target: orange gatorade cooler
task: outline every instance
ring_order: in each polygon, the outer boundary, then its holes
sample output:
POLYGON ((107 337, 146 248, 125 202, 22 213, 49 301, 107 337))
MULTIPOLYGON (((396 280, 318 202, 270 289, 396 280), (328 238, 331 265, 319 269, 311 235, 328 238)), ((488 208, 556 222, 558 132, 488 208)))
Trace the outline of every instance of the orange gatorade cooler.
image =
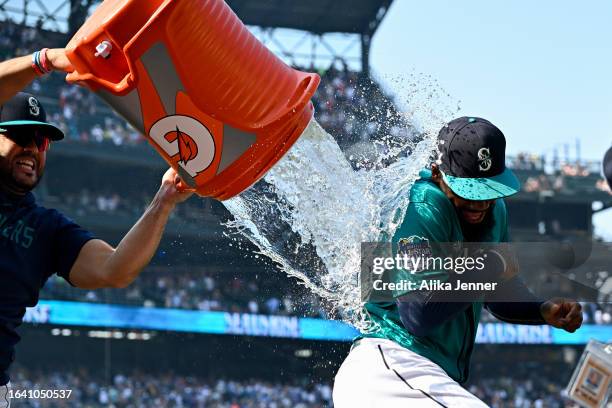
POLYGON ((68 76, 68 81, 87 85, 144 135, 167 162, 177 170, 184 183, 201 195, 223 200, 238 194, 260 179, 288 150, 304 130, 313 115, 312 97, 320 81, 316 74, 300 72, 287 66, 253 36, 223 0, 105 0, 67 44, 67 55, 77 70, 68 76))

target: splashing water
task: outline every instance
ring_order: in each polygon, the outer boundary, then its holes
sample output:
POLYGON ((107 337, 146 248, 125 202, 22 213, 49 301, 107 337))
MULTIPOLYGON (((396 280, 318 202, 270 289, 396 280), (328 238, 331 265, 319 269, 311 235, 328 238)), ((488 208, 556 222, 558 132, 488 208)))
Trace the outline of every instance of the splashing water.
POLYGON ((429 129, 422 129, 418 138, 408 138, 392 147, 384 140, 369 144, 380 148, 369 161, 369 166, 355 171, 334 139, 313 119, 290 151, 256 184, 238 196, 222 203, 235 216, 229 225, 253 242, 262 254, 276 262, 287 275, 297 278, 328 305, 332 314, 338 312, 344 320, 362 330, 367 330, 368 324, 363 311, 359 284, 360 256, 361 243, 385 240, 392 236, 402 219, 408 204, 408 193, 420 170, 426 165, 435 146, 435 134, 447 118, 433 120, 429 129), (412 151, 410 155, 385 166, 380 165, 391 155, 406 150, 412 151))

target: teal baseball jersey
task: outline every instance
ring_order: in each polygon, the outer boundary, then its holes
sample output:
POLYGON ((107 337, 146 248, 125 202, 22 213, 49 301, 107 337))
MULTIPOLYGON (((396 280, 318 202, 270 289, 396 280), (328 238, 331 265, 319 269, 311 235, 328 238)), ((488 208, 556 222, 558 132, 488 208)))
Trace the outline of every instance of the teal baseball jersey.
MULTIPOLYGON (((364 333, 360 337, 386 338, 434 362, 444 369, 449 376, 459 383, 465 382, 469 374, 469 365, 483 302, 473 302, 469 307, 433 329, 425 336, 419 337, 411 334, 401 322, 397 304, 393 302, 369 302, 364 306, 375 328, 370 333, 364 333)), ((464 240, 459 218, 452 203, 431 179, 431 170, 421 170, 420 177, 410 190, 410 202, 403 221, 392 240, 396 244, 403 239, 437 242, 460 242, 464 240)), ((493 210, 493 225, 483 238, 482 242, 504 242, 508 241, 507 213, 504 201, 500 199, 495 202, 493 210)), ((427 279, 448 277, 448 271, 428 271, 424 273, 413 274, 411 279, 427 279)))

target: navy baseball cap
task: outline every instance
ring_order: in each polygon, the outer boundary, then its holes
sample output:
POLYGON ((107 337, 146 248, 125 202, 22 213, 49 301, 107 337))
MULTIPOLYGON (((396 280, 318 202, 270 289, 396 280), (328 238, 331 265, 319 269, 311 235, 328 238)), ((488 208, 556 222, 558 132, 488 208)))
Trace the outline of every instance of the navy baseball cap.
POLYGON ((10 131, 11 128, 27 129, 29 127, 43 128, 45 131, 45 135, 54 141, 63 140, 64 134, 59 128, 52 124, 46 122, 46 113, 42 105, 36 97, 31 94, 23 92, 20 92, 0 106, 0 132, 10 131))
POLYGON ((517 193, 520 189, 520 183, 516 176, 505 165, 505 157, 506 141, 502 132, 494 125, 485 119, 474 117, 462 117, 453 120, 442 128, 438 136, 439 164, 444 180, 453 192, 464 199, 473 200, 491 200, 506 197, 517 193))
POLYGON ((607 181, 607 182, 611 189, 612 189, 612 147, 610 147, 606 153, 604 157, 603 166, 603 173, 607 181))

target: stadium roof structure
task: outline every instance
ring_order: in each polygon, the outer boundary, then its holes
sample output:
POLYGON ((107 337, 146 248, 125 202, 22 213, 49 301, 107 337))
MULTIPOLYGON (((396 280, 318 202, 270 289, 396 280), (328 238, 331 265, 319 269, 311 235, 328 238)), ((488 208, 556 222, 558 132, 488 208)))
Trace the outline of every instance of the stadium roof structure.
POLYGON ((393 0, 260 0, 256 1, 248 0, 225 0, 246 24, 264 27, 278 27, 296 29, 310 32, 316 34, 321 34, 333 32, 362 34, 367 33, 373 33, 377 28, 393 0))
POLYGON ((283 46, 283 41, 279 39, 274 39, 275 29, 284 28, 300 30, 309 34, 312 46, 310 57, 312 64, 318 55, 317 47, 330 54, 332 60, 337 59, 344 60, 343 51, 339 51, 335 48, 334 44, 324 40, 323 35, 331 33, 340 33, 357 35, 361 46, 360 55, 361 68, 365 73, 369 73, 369 57, 371 40, 394 0, 260 0, 256 1, 248 0, 225 0, 246 25, 268 28, 267 34, 278 47, 284 56, 294 60, 297 53, 297 46, 290 50, 283 46))

